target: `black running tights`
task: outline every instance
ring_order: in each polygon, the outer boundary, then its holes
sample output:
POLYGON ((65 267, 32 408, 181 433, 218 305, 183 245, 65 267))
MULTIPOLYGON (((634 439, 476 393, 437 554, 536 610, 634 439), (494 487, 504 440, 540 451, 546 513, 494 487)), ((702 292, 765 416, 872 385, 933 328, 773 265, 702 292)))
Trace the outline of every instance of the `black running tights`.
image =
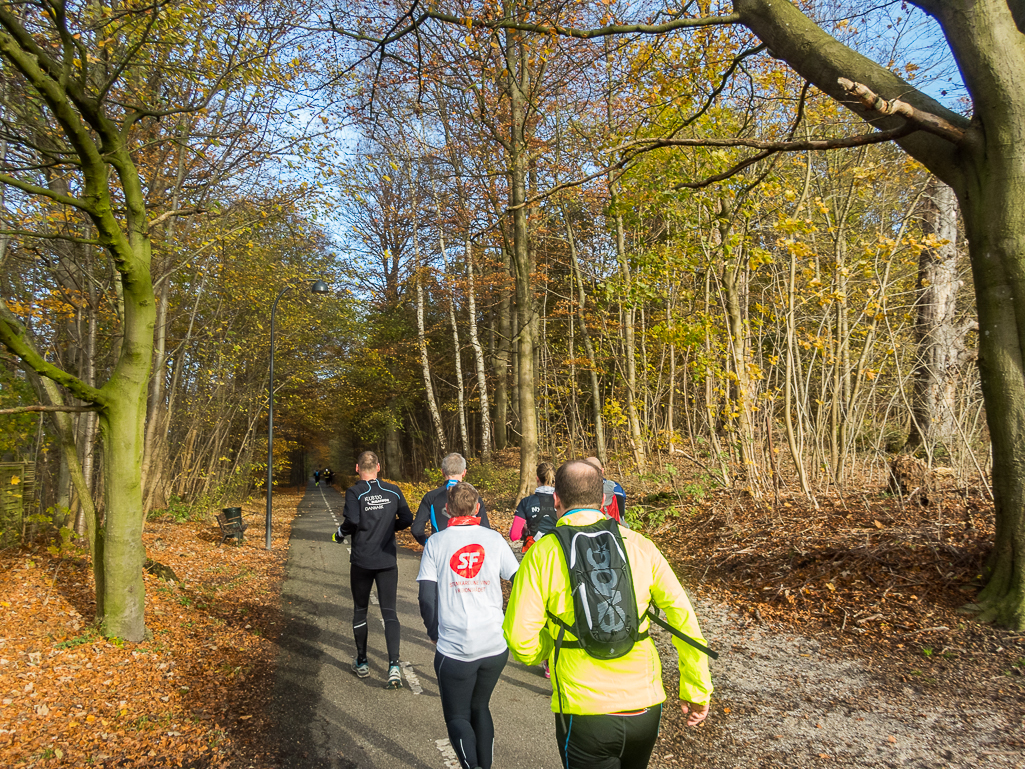
POLYGON ((354 605, 353 622, 353 629, 357 651, 356 657, 360 660, 366 660, 368 635, 367 616, 371 589, 376 581, 377 595, 384 623, 386 644, 390 664, 398 664, 400 643, 400 625, 396 611, 396 605, 398 572, 397 567, 381 570, 366 570, 352 563, 350 574, 350 583, 354 605))
POLYGON ((434 666, 438 681, 444 716, 450 742, 465 769, 490 769, 493 760, 494 726, 489 707, 490 698, 508 659, 509 652, 505 650, 501 654, 468 662, 458 660, 436 653, 434 666))
POLYGON ((659 733, 662 704, 636 711, 603 715, 556 715, 556 738, 563 769, 645 769, 648 765, 651 754, 659 733))

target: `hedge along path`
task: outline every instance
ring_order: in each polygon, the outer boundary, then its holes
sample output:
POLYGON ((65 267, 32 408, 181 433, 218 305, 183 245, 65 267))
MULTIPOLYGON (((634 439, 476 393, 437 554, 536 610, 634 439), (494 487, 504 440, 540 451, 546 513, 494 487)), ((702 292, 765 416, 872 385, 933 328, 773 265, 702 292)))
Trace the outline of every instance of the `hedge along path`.
MULTIPOLYGON (((265 551, 262 536, 249 538, 243 546, 216 546, 219 539, 212 512, 201 521, 177 523, 164 520, 148 522, 143 538, 148 557, 172 568, 182 582, 167 582, 145 573, 147 626, 152 638, 135 645, 104 639, 89 625, 95 610, 91 564, 79 551, 56 556, 41 546, 0 554, 0 766, 189 766, 230 767, 243 761, 252 768, 275 766, 270 747, 257 741, 269 731, 261 693, 268 690, 280 623, 278 601, 291 526, 301 495, 280 491, 275 494, 273 551, 265 551)), ((262 502, 244 506, 244 515, 252 531, 262 530, 262 502)))

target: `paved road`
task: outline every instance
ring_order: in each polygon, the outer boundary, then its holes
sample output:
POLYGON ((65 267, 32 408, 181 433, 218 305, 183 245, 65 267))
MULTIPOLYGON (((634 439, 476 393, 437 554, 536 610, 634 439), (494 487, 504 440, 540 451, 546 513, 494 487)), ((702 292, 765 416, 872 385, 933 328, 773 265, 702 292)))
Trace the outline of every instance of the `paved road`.
MULTIPOLYGON (((384 690, 387 662, 381 616, 372 598, 368 655, 371 667, 371 677, 359 680, 349 669, 355 650, 351 626, 352 609, 347 546, 334 543, 329 539, 342 515, 343 495, 334 489, 309 486, 292 529, 286 579, 281 593, 288 625, 283 633, 275 681, 274 708, 278 742, 282 745, 287 769, 325 768, 394 769, 459 769, 459 763, 448 743, 433 666, 434 648, 426 636, 418 611, 416 578, 420 554, 399 550, 398 614, 402 627, 403 690, 384 690)), ((549 708, 550 683, 535 669, 510 661, 493 695, 491 708, 496 724, 495 766, 501 769, 529 769, 560 766, 554 739, 554 721, 549 708)), ((409 500, 414 510, 419 500, 409 500)))

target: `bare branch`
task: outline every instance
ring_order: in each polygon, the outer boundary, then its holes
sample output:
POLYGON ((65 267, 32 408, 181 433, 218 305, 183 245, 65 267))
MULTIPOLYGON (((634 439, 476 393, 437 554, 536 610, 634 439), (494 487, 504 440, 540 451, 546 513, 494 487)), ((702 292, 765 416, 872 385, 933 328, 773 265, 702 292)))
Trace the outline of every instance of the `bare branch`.
POLYGON ((740 14, 733 14, 725 16, 694 18, 682 18, 659 24, 615 24, 593 29, 582 29, 518 21, 509 17, 486 21, 429 10, 423 15, 448 23, 470 27, 478 26, 493 30, 500 29, 510 29, 587 40, 624 34, 646 34, 657 35, 681 29, 689 29, 712 26, 722 26, 740 23, 740 14))
POLYGON ((54 202, 88 212, 89 208, 85 201, 50 189, 26 182, 4 173, 0 173, 0 184, 7 184, 29 194, 48 198, 54 202))
POLYGON ((65 406, 55 405, 51 406, 43 405, 32 405, 20 407, 4 409, 0 409, 0 415, 36 412, 94 412, 99 410, 99 407, 93 406, 65 406))
POLYGON ((904 137, 919 129, 910 123, 891 130, 835 139, 786 141, 769 141, 743 138, 723 139, 698 138, 684 139, 644 139, 622 144, 607 151, 611 153, 631 149, 620 160, 584 177, 560 184, 527 200, 515 207, 509 206, 507 210, 528 206, 550 197, 559 191, 583 185, 612 171, 622 169, 640 155, 657 149, 669 147, 748 147, 761 150, 757 153, 740 161, 726 171, 696 182, 687 182, 676 185, 673 189, 698 189, 733 176, 753 164, 774 154, 783 152, 818 151, 858 147, 890 141, 904 137))
POLYGON ((189 207, 191 208, 178 209, 167 211, 155 218, 148 224, 148 228, 151 229, 169 218, 176 216, 187 216, 207 213, 207 209, 199 207, 189 207))
POLYGON ((79 244, 100 246, 104 245, 98 239, 64 234, 60 233, 45 233, 19 229, 11 230, 0 229, 0 236, 41 239, 44 240, 60 240, 79 244))
POLYGON ((897 115, 906 119, 918 128, 946 139, 956 144, 962 141, 965 135, 965 131, 939 116, 919 109, 906 102, 897 99, 885 100, 865 85, 840 77, 837 82, 849 94, 856 97, 864 107, 883 115, 897 115))
POLYGON ((832 139, 808 140, 772 141, 738 137, 725 139, 707 138, 681 138, 641 139, 620 145, 609 150, 609 153, 639 147, 635 154, 665 147, 746 147, 773 152, 808 151, 819 151, 857 147, 889 141, 905 136, 919 129, 914 125, 908 124, 889 130, 832 139))

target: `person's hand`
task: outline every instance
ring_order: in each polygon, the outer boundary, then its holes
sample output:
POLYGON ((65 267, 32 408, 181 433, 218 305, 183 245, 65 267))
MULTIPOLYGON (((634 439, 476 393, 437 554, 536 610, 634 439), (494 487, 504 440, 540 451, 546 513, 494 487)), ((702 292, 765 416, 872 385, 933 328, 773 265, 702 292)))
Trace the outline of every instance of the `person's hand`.
POLYGON ((687 715, 686 726, 695 726, 700 724, 706 717, 709 711, 709 703, 701 704, 692 703, 685 701, 681 701, 681 709, 683 714, 687 715))
POLYGON ((432 644, 436 646, 437 646, 438 641, 435 639, 429 639, 432 644))

